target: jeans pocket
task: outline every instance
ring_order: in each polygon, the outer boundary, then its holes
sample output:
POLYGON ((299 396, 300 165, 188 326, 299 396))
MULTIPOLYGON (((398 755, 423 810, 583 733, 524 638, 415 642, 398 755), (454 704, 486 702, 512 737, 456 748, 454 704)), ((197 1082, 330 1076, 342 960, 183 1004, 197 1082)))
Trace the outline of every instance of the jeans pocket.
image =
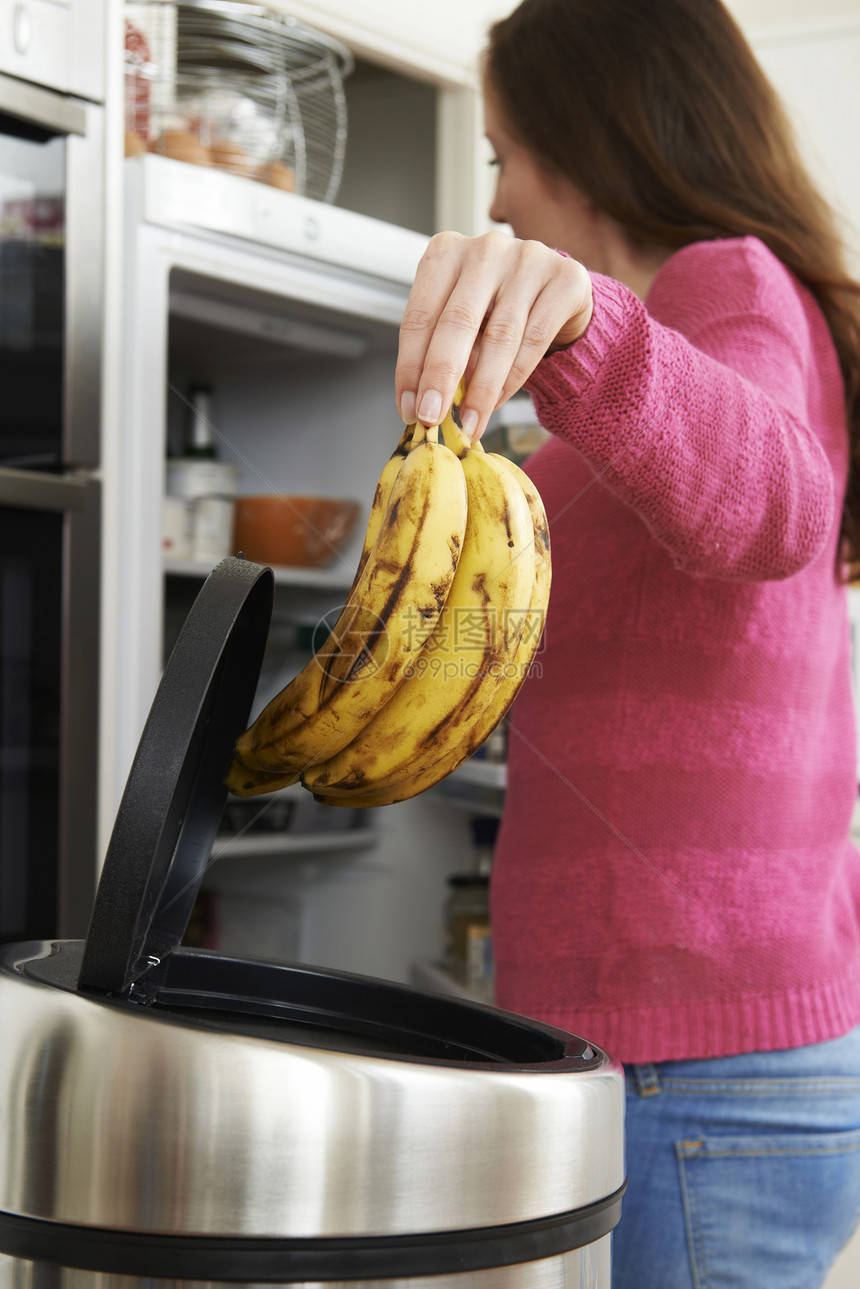
POLYGON ((764 1289, 819 1289, 837 1254, 850 1237, 860 1216, 860 1131, 709 1136, 675 1142, 692 1273, 695 1289, 738 1289, 748 1286, 764 1289))

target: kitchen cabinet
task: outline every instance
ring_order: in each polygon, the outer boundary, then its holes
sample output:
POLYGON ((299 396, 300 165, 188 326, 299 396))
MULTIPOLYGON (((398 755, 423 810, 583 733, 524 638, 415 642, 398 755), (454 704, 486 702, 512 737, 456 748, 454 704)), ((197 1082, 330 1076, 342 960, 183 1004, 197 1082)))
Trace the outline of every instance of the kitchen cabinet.
POLYGON ((405 222, 398 212, 419 193, 430 194, 432 215, 420 231, 430 232, 451 228, 473 236, 491 227, 487 214, 491 198, 490 149, 484 137, 479 82, 479 58, 489 25, 514 7, 506 0, 442 0, 432 5, 411 0, 369 0, 358 7, 350 0, 275 0, 274 6, 344 42, 359 58, 356 75, 347 82, 351 140, 347 157, 347 172, 338 202, 346 202, 361 184, 356 172, 363 156, 373 155, 362 199, 353 208, 399 223, 405 222), (433 118, 434 148, 428 149, 426 122, 428 104, 433 118), (393 152, 401 139, 407 145, 393 152))
POLYGON ((360 7, 350 0, 273 0, 271 5, 340 39, 358 54, 413 75, 452 85, 475 85, 478 55, 483 47, 488 25, 515 7, 507 0, 435 0, 432 5, 416 0, 364 0, 360 7))
POLYGON ((359 60, 345 87, 349 118, 349 138, 342 184, 336 199, 338 205, 428 234, 448 228, 472 235, 486 231, 491 225, 487 214, 492 196, 491 150, 483 134, 482 100, 474 87, 440 85, 397 72, 368 60, 359 60))

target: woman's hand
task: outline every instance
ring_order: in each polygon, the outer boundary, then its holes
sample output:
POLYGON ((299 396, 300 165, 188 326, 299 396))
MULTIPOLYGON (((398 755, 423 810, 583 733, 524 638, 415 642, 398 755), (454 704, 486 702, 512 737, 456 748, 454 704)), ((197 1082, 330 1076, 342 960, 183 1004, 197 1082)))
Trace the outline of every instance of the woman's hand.
POLYGON ((467 389, 459 414, 465 431, 474 440, 482 435, 492 411, 517 391, 549 350, 565 346, 583 334, 592 315, 591 281, 585 267, 536 241, 520 241, 500 232, 491 232, 472 239, 453 232, 434 235, 419 265, 403 318, 394 388, 402 420, 436 425, 453 401, 459 381, 465 372, 467 389))

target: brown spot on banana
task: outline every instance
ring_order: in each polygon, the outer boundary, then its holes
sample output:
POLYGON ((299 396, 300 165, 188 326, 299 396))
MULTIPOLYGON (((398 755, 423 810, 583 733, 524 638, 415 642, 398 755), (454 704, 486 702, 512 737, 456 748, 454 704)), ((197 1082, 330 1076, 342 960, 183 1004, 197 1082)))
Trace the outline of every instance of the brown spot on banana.
POLYGON ((423 609, 419 610, 423 616, 428 617, 440 613, 445 603, 450 586, 450 582, 446 582, 432 585, 430 589, 434 597, 434 602, 432 608, 423 609))
POLYGON ((483 662, 465 693, 460 704, 454 709, 448 712, 432 727, 428 730, 425 745, 430 747, 453 727, 456 728, 459 724, 467 725, 472 717, 470 709, 478 694, 482 691, 493 664, 500 661, 499 652, 492 647, 484 650, 483 662))

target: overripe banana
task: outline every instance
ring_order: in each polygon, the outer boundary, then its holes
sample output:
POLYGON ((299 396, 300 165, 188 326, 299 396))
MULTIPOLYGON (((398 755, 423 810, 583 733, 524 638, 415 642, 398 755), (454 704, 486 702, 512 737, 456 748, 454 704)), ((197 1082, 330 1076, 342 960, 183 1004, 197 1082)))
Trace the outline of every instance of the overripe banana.
POLYGON ((465 477, 459 457, 438 439, 438 429, 415 425, 406 455, 397 469, 379 531, 332 635, 298 676, 263 711, 237 742, 235 759, 226 779, 229 787, 240 796, 284 787, 312 764, 330 758, 354 738, 394 694, 438 620, 454 578, 465 535, 467 504, 465 477))
POLYGON ((322 803, 348 807, 376 807, 403 801, 437 784, 477 750, 507 713, 530 669, 543 634, 551 584, 551 567, 549 531, 544 507, 536 486, 514 463, 503 457, 488 454, 517 482, 528 504, 533 531, 535 573, 524 630, 500 680, 483 709, 469 725, 459 727, 459 737, 451 739, 446 748, 434 757, 424 759, 419 769, 408 767, 399 776, 395 773, 375 782, 351 787, 345 784, 313 787, 315 797, 322 803))
MULTIPOLYGON (((415 427, 409 424, 404 430, 396 447, 384 465, 375 488, 362 548, 346 603, 352 605, 359 580, 381 529, 394 481, 409 448, 415 427)), ((321 701, 325 674, 321 666, 308 665, 272 702, 278 705, 279 716, 273 708, 269 717, 278 720, 280 729, 284 735, 302 720, 301 711, 307 700, 302 701, 302 691, 307 690, 309 695, 315 694, 317 702, 321 701)), ((274 792, 297 781, 298 775, 294 772, 289 774, 253 769, 235 758, 224 781, 235 795, 249 796, 274 792)))
MULTIPOLYGON (((355 574, 347 598, 347 605, 352 605, 355 600, 357 585, 381 529, 393 485, 404 459, 408 453, 415 429, 414 424, 405 427, 397 446, 383 468, 377 483, 371 505, 368 523, 362 548, 355 574)), ((330 669, 326 668, 320 692, 320 702, 325 701, 329 689, 330 669)))
POLYGON ((423 775, 452 749, 466 744, 477 721, 494 700, 526 626, 535 576, 534 530, 529 506, 520 483, 500 459, 468 444, 450 414, 442 426, 443 436, 461 460, 467 485, 468 511, 463 548, 452 586, 437 624, 403 682, 360 733, 335 756, 304 771, 302 784, 316 794, 326 794, 333 789, 358 791, 423 775))
POLYGON ((436 784, 477 750, 507 712, 531 666, 543 631, 551 578, 548 525, 540 496, 528 477, 512 462, 468 444, 459 427, 458 406, 463 387, 441 428, 446 443, 438 442, 438 428, 408 427, 380 477, 349 602, 330 637, 303 671, 270 703, 239 741, 226 783, 237 796, 271 792, 301 779, 319 801, 344 806, 378 806, 404 800, 436 784))

